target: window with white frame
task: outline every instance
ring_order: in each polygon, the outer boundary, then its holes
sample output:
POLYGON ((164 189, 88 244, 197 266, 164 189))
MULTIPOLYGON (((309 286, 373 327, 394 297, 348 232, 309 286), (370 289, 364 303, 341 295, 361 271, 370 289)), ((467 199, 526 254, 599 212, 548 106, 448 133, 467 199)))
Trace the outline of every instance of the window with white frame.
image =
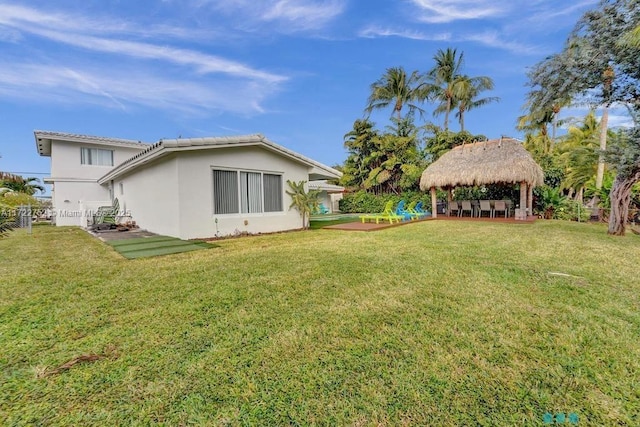
POLYGON ((265 212, 283 212, 283 204, 282 175, 262 172, 257 172, 213 169, 214 214, 260 213, 265 212))
POLYGON ((109 166, 113 166, 113 150, 110 150, 94 148, 81 147, 81 164, 86 165, 109 166))

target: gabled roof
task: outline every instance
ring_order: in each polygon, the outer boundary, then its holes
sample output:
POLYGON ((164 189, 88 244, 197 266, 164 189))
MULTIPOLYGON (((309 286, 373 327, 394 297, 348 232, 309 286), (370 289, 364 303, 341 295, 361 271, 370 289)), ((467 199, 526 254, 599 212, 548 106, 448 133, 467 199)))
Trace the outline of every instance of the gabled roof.
POLYGON ((436 161, 427 167, 421 176, 420 187, 423 191, 433 187, 440 187, 473 186, 491 184, 515 184, 523 182, 535 186, 542 185, 544 181, 544 175, 541 168, 518 140, 511 138, 502 138, 487 141, 465 144, 455 147, 443 155, 436 161))
POLYGON ((310 179, 329 179, 341 177, 341 172, 288 149, 269 140, 261 134, 252 134, 239 136, 174 139, 163 139, 130 158, 117 166, 97 181, 102 184, 118 177, 145 164, 174 152, 248 146, 258 146, 308 166, 312 169, 309 174, 310 179))
POLYGON ((37 151, 42 156, 51 156, 51 141, 56 140, 74 142, 85 144, 105 145, 119 147, 129 147, 143 149, 149 145, 140 141, 123 139, 102 137, 67 133, 35 130, 34 133, 37 151))

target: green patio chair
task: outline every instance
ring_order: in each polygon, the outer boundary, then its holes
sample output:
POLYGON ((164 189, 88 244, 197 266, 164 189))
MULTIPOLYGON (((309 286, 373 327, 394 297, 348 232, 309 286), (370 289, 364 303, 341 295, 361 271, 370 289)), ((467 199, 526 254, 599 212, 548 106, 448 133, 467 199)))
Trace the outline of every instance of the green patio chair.
POLYGON ((421 207, 422 203, 421 202, 413 201, 415 202, 411 202, 407 207, 406 210, 412 217, 412 219, 422 219, 427 216, 427 213, 422 210, 421 207))
POLYGON ((92 229, 97 229, 102 230, 115 228, 116 224, 117 216, 119 212, 119 202, 117 198, 115 198, 112 206, 100 206, 93 217, 93 222, 92 229))
POLYGON ((359 217, 362 223, 364 223, 367 221, 375 221, 376 225, 381 221, 389 221, 390 225, 394 223, 394 221, 399 222, 404 218, 396 214, 394 210, 394 202, 391 200, 386 203, 383 213, 362 215, 359 217))

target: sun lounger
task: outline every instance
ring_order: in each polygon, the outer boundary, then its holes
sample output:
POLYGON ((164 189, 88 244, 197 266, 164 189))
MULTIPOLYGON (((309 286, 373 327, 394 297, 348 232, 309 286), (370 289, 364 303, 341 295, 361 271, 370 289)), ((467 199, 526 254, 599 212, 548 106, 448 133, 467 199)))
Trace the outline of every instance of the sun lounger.
POLYGON ((377 224, 381 221, 388 221, 392 225, 394 221, 399 222, 403 218, 395 213, 393 209, 394 201, 389 201, 385 206, 383 213, 362 215, 359 217, 362 223, 369 221, 373 221, 377 224))
POLYGON ((422 203, 420 202, 416 202, 414 201, 409 204, 406 209, 412 216, 415 219, 421 219, 427 216, 426 212, 422 211, 421 207, 422 203), (420 210, 416 209, 419 207, 420 210))

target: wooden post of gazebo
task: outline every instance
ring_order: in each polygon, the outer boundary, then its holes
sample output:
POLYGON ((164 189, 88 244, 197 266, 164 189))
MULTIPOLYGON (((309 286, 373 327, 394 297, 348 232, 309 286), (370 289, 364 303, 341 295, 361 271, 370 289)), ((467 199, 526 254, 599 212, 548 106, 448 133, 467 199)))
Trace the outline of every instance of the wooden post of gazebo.
POLYGON ((527 215, 526 213, 527 201, 527 195, 528 193, 527 188, 528 186, 526 182, 520 182, 520 197, 519 208, 516 212, 516 220, 525 220, 527 215))
POLYGON ((431 194, 432 216, 432 218, 437 218, 437 203, 436 188, 432 186, 430 190, 431 194))
POLYGON ((529 186, 528 187, 528 196, 527 211, 527 215, 533 215, 533 186, 531 185, 529 186))
POLYGON ((452 193, 452 189, 451 187, 447 187, 447 205, 446 210, 447 216, 450 216, 451 213, 450 210, 451 203, 453 198, 452 193))

